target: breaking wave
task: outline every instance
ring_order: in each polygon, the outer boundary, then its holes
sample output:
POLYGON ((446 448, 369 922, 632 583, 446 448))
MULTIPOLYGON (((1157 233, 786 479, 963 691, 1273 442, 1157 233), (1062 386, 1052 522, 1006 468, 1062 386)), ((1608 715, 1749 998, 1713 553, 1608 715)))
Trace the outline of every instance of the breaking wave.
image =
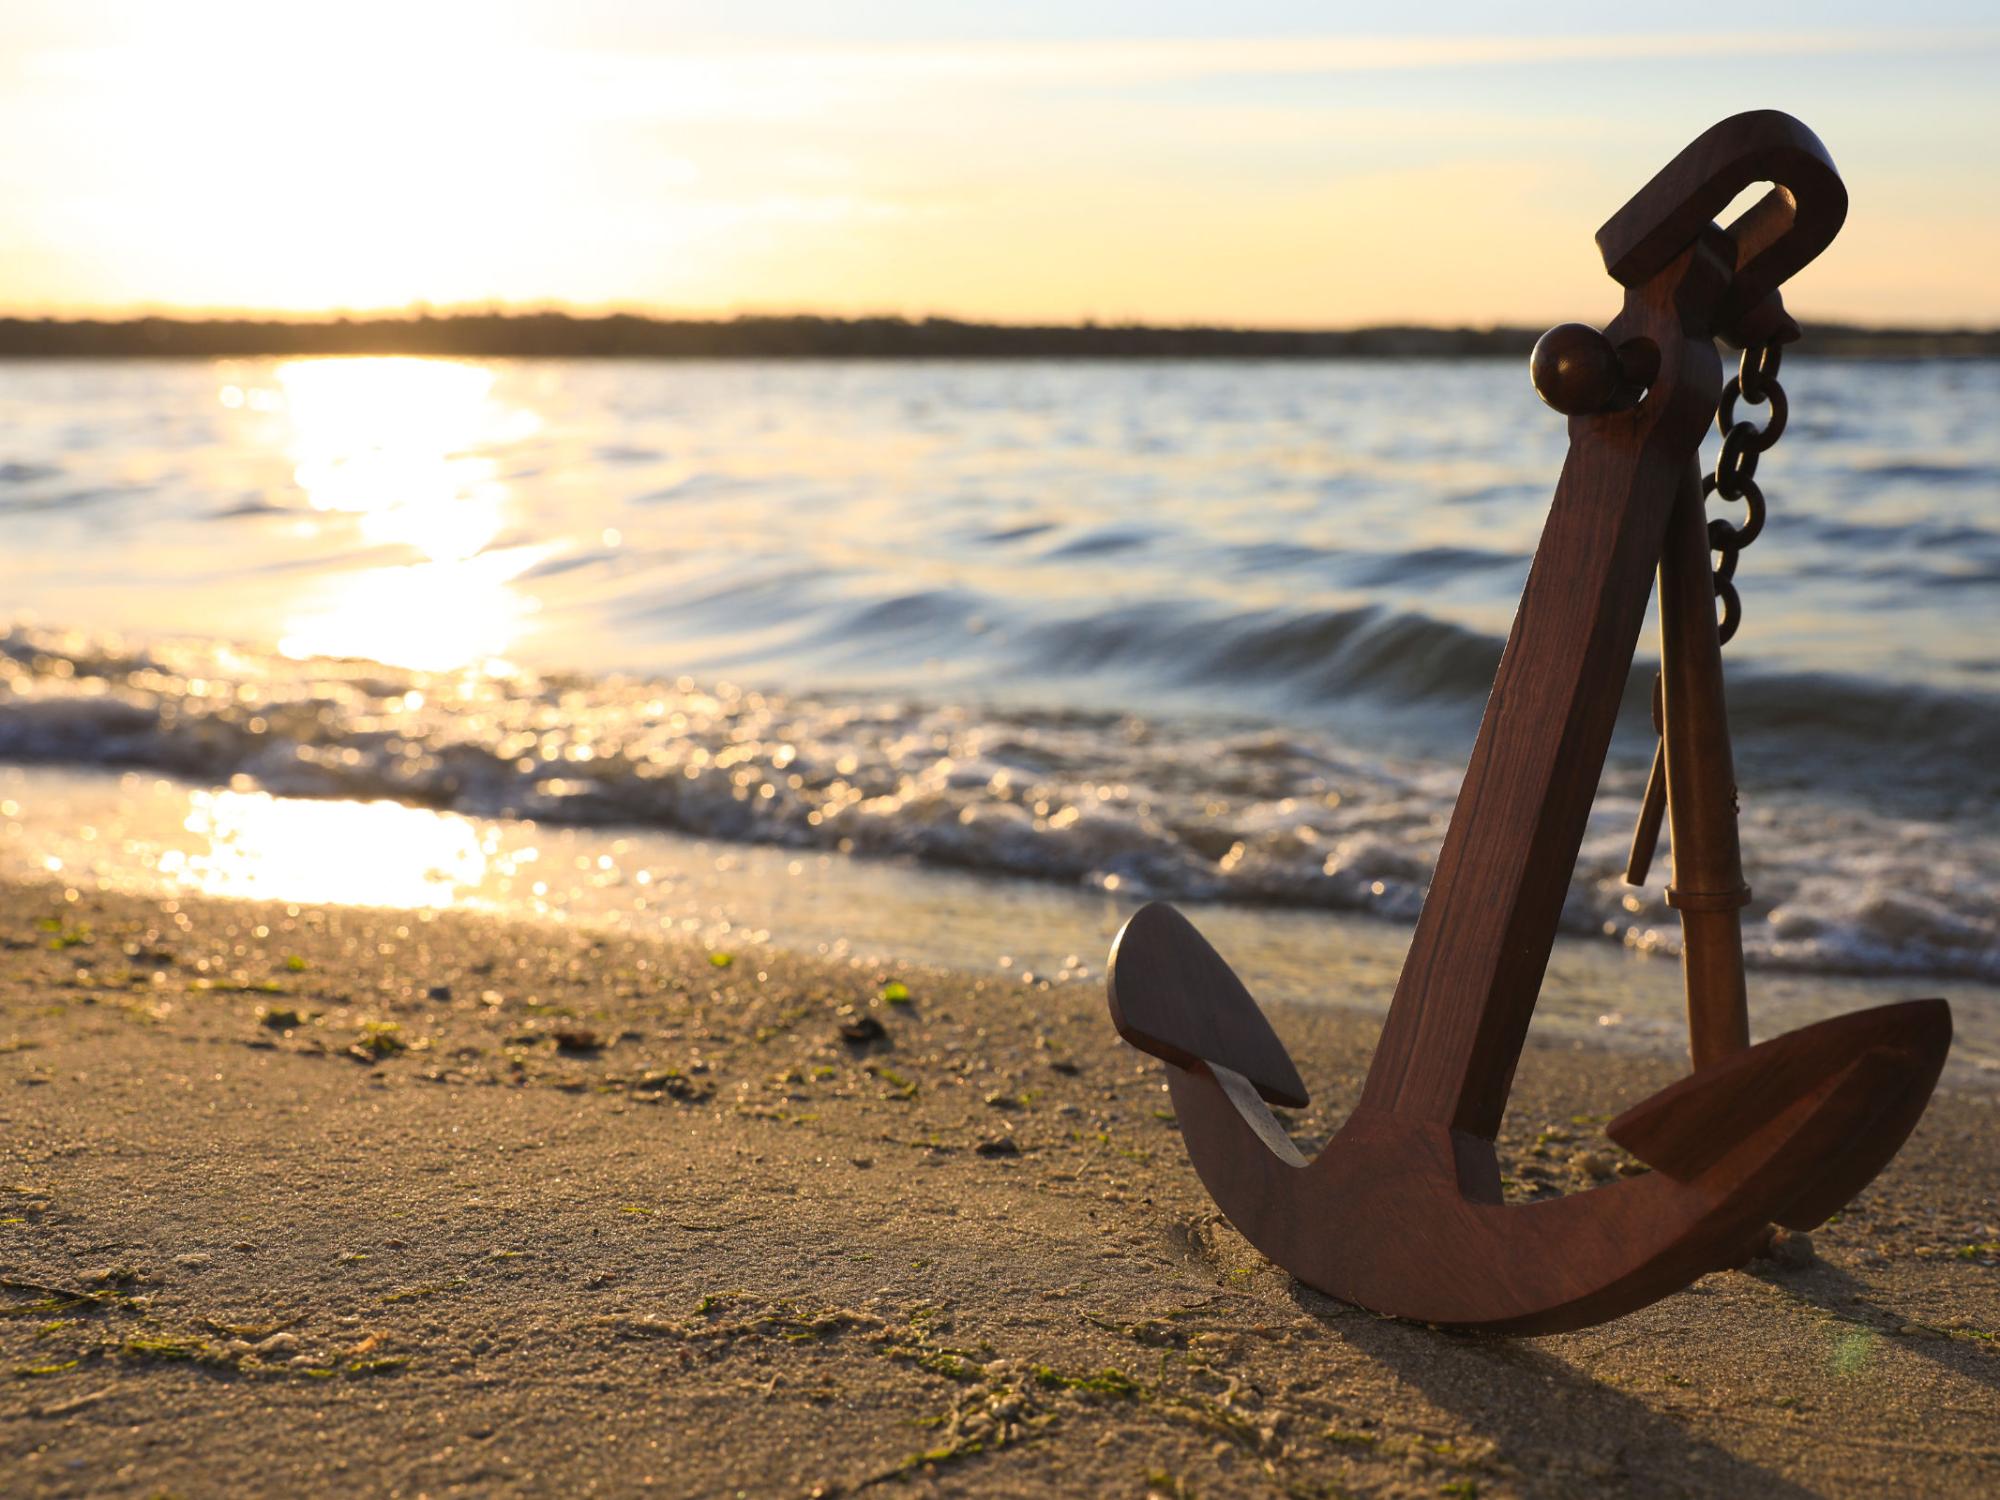
MULTIPOLYGON (((1463 766, 1446 752, 1360 748, 1333 731, 1221 718, 929 702, 884 695, 780 695, 685 678, 414 671, 355 661, 304 660, 206 642, 135 642, 19 628, 0 634, 0 761, 148 768, 205 784, 245 782, 280 795, 393 800, 487 816, 668 829, 702 836, 879 854, 1176 898, 1357 910, 1408 921, 1420 902, 1463 766)), ((1749 762, 1820 769, 1745 783, 1744 839, 1756 901, 1746 914, 1746 945, 1753 963, 1816 970, 2000 977, 2000 839, 1994 826, 2000 707, 1993 698, 1813 675, 1750 677, 1732 692, 1749 762), (1937 789, 1922 804, 1827 794, 1828 766, 1937 789)), ((1107 616, 1075 651, 1155 653, 1191 680, 1259 671, 1313 675, 1351 698, 1372 693, 1478 708, 1500 643, 1438 622, 1363 610, 1296 617, 1242 616, 1228 630, 1107 616)), ((1642 736, 1619 747, 1596 805, 1565 910, 1566 928, 1653 950, 1675 947, 1678 927, 1659 890, 1624 887, 1621 871, 1645 762, 1642 736)))

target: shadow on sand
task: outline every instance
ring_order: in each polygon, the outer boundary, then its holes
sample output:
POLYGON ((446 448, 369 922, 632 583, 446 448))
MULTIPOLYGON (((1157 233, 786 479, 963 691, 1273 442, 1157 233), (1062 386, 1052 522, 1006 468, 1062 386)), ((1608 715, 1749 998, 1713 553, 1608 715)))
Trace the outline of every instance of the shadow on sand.
POLYGON ((1294 1282, 1290 1295, 1299 1308, 1496 1446, 1496 1458, 1536 1494, 1754 1495, 1763 1500, 1806 1500, 1818 1493, 1712 1444, 1675 1416, 1604 1384, 1585 1371, 1528 1341, 1454 1334, 1361 1312, 1294 1282))
POLYGON ((1900 1312, 1884 1300, 1882 1293, 1840 1267, 1816 1260, 1806 1271, 1781 1274, 1757 1269, 1750 1273, 1779 1287, 1786 1295, 1822 1311, 1864 1336, 1897 1336, 1902 1328, 1915 1327, 1920 1333, 1898 1337, 1897 1348, 1935 1364, 1945 1374, 2000 1391, 2000 1364, 1986 1348, 1925 1323, 1921 1317, 1900 1312))

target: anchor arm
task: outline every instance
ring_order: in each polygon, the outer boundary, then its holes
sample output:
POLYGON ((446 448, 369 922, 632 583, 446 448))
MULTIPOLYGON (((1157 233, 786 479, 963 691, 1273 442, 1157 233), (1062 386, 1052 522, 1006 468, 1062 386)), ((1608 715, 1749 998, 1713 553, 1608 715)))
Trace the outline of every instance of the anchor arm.
POLYGON ((1308 1284, 1386 1314, 1495 1332, 1542 1335, 1577 1328, 1642 1307, 1705 1273, 1740 1263, 1768 1222, 1811 1228, 1844 1204, 1894 1155, 1923 1111, 1950 1042, 1949 1008, 1935 1000, 1908 1002, 1829 1020, 1764 1042, 1637 1105, 1609 1127, 1612 1137, 1655 1160, 1658 1170, 1559 1197, 1503 1204, 1496 1179, 1490 1193, 1466 1191, 1471 1157, 1492 1149, 1443 1126, 1358 1110, 1310 1164, 1278 1153, 1256 1119, 1264 1107, 1247 1085, 1233 1090, 1216 1074, 1169 1068, 1168 1083, 1192 1163, 1217 1205, 1254 1246, 1308 1284))

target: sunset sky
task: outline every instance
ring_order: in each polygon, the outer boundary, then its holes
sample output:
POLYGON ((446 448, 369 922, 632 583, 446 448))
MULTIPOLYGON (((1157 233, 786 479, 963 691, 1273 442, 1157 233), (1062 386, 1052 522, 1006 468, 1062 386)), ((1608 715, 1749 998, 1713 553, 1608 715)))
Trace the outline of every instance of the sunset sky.
POLYGON ((1607 7, 1601 4, 1059 3, 615 3, 611 0, 342 0, 342 4, 8 0, 0 66, 0 309, 17 313, 245 309, 292 312, 497 303, 680 312, 787 311, 941 313, 975 318, 1337 325, 1382 321, 1531 322, 1612 311, 1590 234, 1655 168, 1708 123, 1746 107, 1789 109, 1819 131, 1850 183, 1849 228, 1792 297, 1804 315, 1875 322, 2000 324, 2000 28, 1989 5, 1963 3, 1607 7))

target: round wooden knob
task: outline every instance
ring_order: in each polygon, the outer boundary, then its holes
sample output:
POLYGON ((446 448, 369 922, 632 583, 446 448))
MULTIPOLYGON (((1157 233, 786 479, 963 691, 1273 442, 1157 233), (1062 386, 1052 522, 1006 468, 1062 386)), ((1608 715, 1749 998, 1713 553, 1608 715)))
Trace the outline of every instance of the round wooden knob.
POLYGON ((1565 323, 1551 328, 1538 341, 1531 355, 1531 378, 1538 395, 1549 406, 1569 416, 1602 412, 1617 404, 1627 385, 1616 349, 1600 330, 1578 323, 1565 323))

